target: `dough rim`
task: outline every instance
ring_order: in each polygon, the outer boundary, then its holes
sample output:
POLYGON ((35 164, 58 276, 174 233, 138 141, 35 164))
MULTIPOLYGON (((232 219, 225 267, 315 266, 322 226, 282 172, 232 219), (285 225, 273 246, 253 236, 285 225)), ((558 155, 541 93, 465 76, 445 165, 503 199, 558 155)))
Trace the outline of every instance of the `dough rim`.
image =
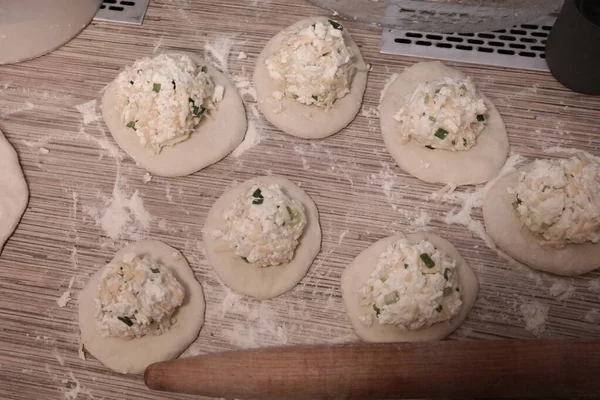
POLYGON ((232 290, 237 293, 261 299, 273 298, 291 290, 304 278, 321 248, 321 230, 318 211, 316 205, 306 192, 284 177, 271 175, 257 177, 246 181, 235 187, 227 190, 214 204, 210 210, 206 219, 203 231, 203 237, 207 259, 218 277, 232 290), (214 250, 225 241, 213 237, 212 232, 220 229, 224 226, 223 212, 238 196, 244 193, 255 183, 260 184, 279 184, 285 193, 302 204, 307 218, 307 223, 294 254, 294 258, 287 264, 263 268, 250 266, 238 257, 234 257, 231 251, 220 252, 214 250))
POLYGON ((509 146, 508 137, 504 123, 496 107, 483 95, 488 111, 488 123, 477 139, 476 145, 469 150, 453 152, 442 149, 430 150, 412 138, 407 144, 402 142, 398 134, 399 124, 393 118, 404 96, 413 91, 417 84, 442 78, 446 76, 457 78, 466 78, 462 72, 448 67, 438 61, 416 63, 408 68, 395 79, 385 93, 379 107, 380 111, 380 127, 387 150, 403 170, 419 179, 427 182, 460 185, 466 185, 484 183, 497 176, 507 158, 509 146))
POLYGON ((270 79, 264 60, 279 50, 284 34, 299 27, 305 27, 319 21, 328 23, 328 17, 312 17, 297 22, 278 33, 267 43, 257 59, 253 78, 258 100, 258 107, 267 120, 278 129, 293 136, 308 139, 316 139, 328 137, 342 130, 352 122, 360 110, 367 82, 367 68, 359 48, 352 38, 347 29, 343 29, 343 36, 347 45, 355 55, 357 70, 352 80, 349 93, 342 98, 337 100, 328 112, 317 107, 302 104, 293 99, 287 98, 276 100, 271 93, 276 90, 276 84, 270 79), (283 105, 283 110, 279 112, 273 112, 283 105))
POLYGON ((532 166, 530 164, 500 178, 486 193, 482 206, 483 215, 486 231, 495 244, 512 257, 534 269, 559 275, 566 276, 582 275, 600 267, 600 243, 570 244, 561 249, 548 246, 542 246, 531 232, 521 221, 511 204, 517 199, 515 195, 508 193, 507 188, 513 187, 517 184, 520 173, 532 166))
POLYGON ((188 139, 173 146, 164 147, 159 154, 153 155, 141 144, 136 134, 122 123, 116 105, 117 100, 116 83, 116 78, 107 87, 102 98, 102 112, 104 120, 117 144, 136 162, 153 175, 169 177, 176 177, 189 175, 217 162, 229 155, 242 141, 247 129, 247 123, 246 114, 243 102, 237 89, 227 76, 220 72, 204 59, 194 54, 185 52, 166 52, 172 55, 187 55, 200 65, 206 66, 209 74, 215 84, 223 85, 225 90, 223 100, 217 104, 217 110, 210 115, 202 119, 188 139))
POLYGON ((107 267, 105 266, 93 274, 79 296, 78 304, 79 324, 81 335, 81 339, 86 349, 103 364, 114 371, 125 374, 131 373, 136 374, 144 372, 147 366, 153 363, 174 359, 182 353, 198 336, 204 321, 205 303, 203 290, 201 284, 194 278, 194 273, 183 255, 177 250, 160 241, 154 240, 145 240, 127 245, 116 253, 111 263, 120 261, 125 254, 133 252, 139 255, 148 254, 164 263, 172 272, 185 289, 185 297, 184 302, 174 314, 177 321, 168 331, 158 336, 146 336, 129 340, 110 337, 102 337, 96 329, 94 314, 95 310, 95 294, 101 275, 107 267))
POLYGON ((393 242, 404 237, 403 235, 392 236, 380 240, 361 252, 348 266, 342 274, 341 287, 342 295, 348 316, 357 335, 363 340, 369 342, 418 342, 440 340, 448 336, 458 328, 464 321, 475 303, 478 291, 478 279, 473 271, 451 243, 437 235, 425 232, 419 232, 405 235, 412 243, 421 240, 428 240, 437 248, 454 258, 457 262, 457 267, 461 288, 462 307, 458 315, 448 322, 442 322, 423 329, 412 331, 401 331, 391 325, 382 325, 375 321, 372 326, 366 326, 360 322, 359 317, 370 309, 360 305, 358 291, 376 267, 380 254, 393 242))

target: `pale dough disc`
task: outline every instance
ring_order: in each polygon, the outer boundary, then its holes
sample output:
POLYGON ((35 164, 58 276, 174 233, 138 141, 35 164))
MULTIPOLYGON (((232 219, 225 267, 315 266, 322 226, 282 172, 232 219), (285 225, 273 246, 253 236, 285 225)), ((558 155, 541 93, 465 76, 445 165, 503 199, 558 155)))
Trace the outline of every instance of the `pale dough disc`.
POLYGON ((313 17, 298 22, 286 28, 271 39, 260 54, 257 60, 254 73, 254 83, 258 98, 258 106, 266 119, 279 129, 288 134, 302 138, 311 139, 323 138, 335 134, 352 122, 360 109, 367 82, 367 67, 358 47, 346 29, 343 30, 343 36, 346 44, 352 51, 357 69, 350 86, 350 92, 336 101, 328 112, 316 106, 305 105, 291 98, 275 99, 271 94, 277 90, 277 85, 270 77, 264 61, 279 50, 286 34, 300 27, 304 28, 318 21, 329 24, 327 17, 313 17))
POLYGON ((461 185, 483 183, 495 177, 503 166, 507 157, 509 144, 506 130, 502 118, 494 105, 484 96, 485 103, 488 109, 487 125, 478 137, 475 145, 470 150, 453 152, 445 149, 430 150, 412 138, 408 143, 403 143, 399 134, 400 125, 393 117, 399 109, 405 96, 411 93, 419 84, 447 77, 458 78, 466 78, 463 73, 448 67, 438 61, 415 63, 398 76, 388 88, 379 106, 381 130, 385 144, 389 152, 402 169, 421 180, 428 182, 461 185))
POLYGON ((0 64, 12 63, 37 57, 47 53, 63 45, 73 38, 88 25, 100 7, 102 0, 2 0, 0 4, 0 64))
POLYGON ((444 252, 457 261, 457 271, 460 282, 462 307, 458 315, 448 322, 442 322, 423 329, 411 331, 402 331, 392 325, 383 325, 375 321, 372 326, 366 326, 360 322, 359 317, 373 310, 360 304, 359 291, 375 269, 379 261, 380 256, 390 244, 403 237, 398 235, 382 239, 363 251, 351 262, 342 275, 341 288, 343 298, 347 313, 358 336, 366 342, 415 342, 439 340, 448 336, 460 326, 467 316, 475 302, 478 291, 478 282, 475 274, 451 243, 436 235, 429 233, 414 233, 405 235, 412 242, 417 242, 421 240, 428 240, 438 249, 444 252))
POLYGON ((170 269, 178 281, 183 285, 185 292, 185 298, 183 303, 174 314, 176 321, 167 332, 157 336, 149 335, 132 339, 124 339, 101 336, 96 327, 95 314, 95 295, 101 276, 106 267, 101 268, 92 276, 79 296, 79 325, 81 333, 81 339, 86 349, 107 367, 119 373, 142 373, 149 364, 174 359, 186 349, 197 337, 204 322, 205 301, 202 287, 199 282, 195 279, 194 274, 187 261, 179 251, 159 241, 153 240, 145 240, 130 244, 116 253, 112 263, 120 262, 125 254, 132 253, 139 255, 147 254, 156 259, 170 269))
POLYGON ((570 244, 561 249, 540 245, 539 241, 521 221, 512 205, 516 200, 516 196, 507 192, 507 187, 513 187, 517 184, 520 173, 531 166, 525 166, 517 171, 502 177, 489 189, 485 196, 482 207, 486 231, 497 246, 515 259, 535 269, 560 275, 567 276, 581 275, 600 267, 600 243, 570 244))
POLYGON ((0 131, 0 255, 6 241, 14 231, 18 224, 27 206, 29 195, 28 187, 18 160, 17 153, 0 131))
POLYGON ((158 155, 152 155, 140 142, 138 137, 132 129, 126 127, 122 120, 116 106, 117 102, 117 93, 115 89, 115 81, 111 82, 106 89, 102 101, 102 111, 105 122, 118 145, 140 165, 154 175, 172 177, 189 175, 221 160, 237 147, 243 140, 247 127, 247 122, 245 110, 242 100, 234 84, 222 73, 217 70, 205 60, 193 54, 181 52, 171 54, 184 54, 190 56, 196 63, 207 67, 208 73, 216 85, 221 85, 225 88, 223 100, 216 104, 217 109, 201 120, 190 138, 173 146, 164 147, 158 155))
POLYGON ((206 255, 211 266, 222 281, 235 292, 261 299, 266 299, 278 296, 290 290, 299 283, 306 274, 321 247, 321 231, 317 207, 307 193, 285 178, 278 176, 263 176, 248 180, 237 186, 226 191, 215 203, 207 216, 203 232, 206 255), (223 240, 214 238, 213 232, 224 228, 225 222, 222 216, 224 211, 229 207, 238 196, 242 195, 254 184, 276 184, 280 185, 284 193, 302 204, 307 218, 307 223, 294 253, 294 257, 289 263, 270 267, 255 267, 246 263, 230 251, 216 251, 227 243, 223 240))

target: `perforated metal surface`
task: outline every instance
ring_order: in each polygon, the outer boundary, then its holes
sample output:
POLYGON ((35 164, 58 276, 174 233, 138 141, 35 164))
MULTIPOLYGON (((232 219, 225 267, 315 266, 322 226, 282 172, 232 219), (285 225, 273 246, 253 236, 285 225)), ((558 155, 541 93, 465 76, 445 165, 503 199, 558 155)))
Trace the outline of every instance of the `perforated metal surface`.
POLYGON ((447 34, 400 30, 383 30, 381 53, 405 55, 499 66, 539 70, 549 70, 545 61, 545 46, 548 35, 556 19, 555 15, 539 19, 531 24, 524 24, 492 32, 468 33, 453 33, 447 34))
POLYGON ((149 4, 150 0, 104 0, 98 12, 94 18, 94 20, 107 21, 136 24, 142 24, 145 14, 149 4))

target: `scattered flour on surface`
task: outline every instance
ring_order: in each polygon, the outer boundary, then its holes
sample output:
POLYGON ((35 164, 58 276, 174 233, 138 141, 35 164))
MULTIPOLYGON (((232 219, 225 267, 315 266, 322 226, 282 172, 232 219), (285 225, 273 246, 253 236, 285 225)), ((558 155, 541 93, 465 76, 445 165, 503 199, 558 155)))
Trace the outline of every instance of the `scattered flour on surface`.
POLYGON ((71 289, 75 279, 75 276, 72 276, 69 282, 69 284, 67 290, 57 299, 57 303, 60 308, 65 307, 71 299, 71 289))
POLYGON ((537 337, 544 331, 549 311, 549 307, 537 301, 532 301, 534 302, 524 304, 520 306, 520 311, 525 323, 525 329, 537 337))
POLYGON ((245 52, 241 51, 238 54, 237 59, 240 60, 247 59, 247 54, 245 52))
POLYGON ((549 292, 550 295, 556 298, 560 301, 564 301, 572 296, 576 290, 576 287, 571 283, 565 280, 557 281, 550 287, 549 292))
MULTIPOLYGON (((74 384, 74 386, 70 387, 63 388, 63 399, 68 400, 74 400, 79 399, 80 395, 84 395, 91 399, 94 399, 94 397, 91 390, 86 388, 81 384, 79 380, 75 378, 73 372, 69 372, 70 379, 74 384)), ((65 383, 65 384, 69 384, 68 379, 65 383)))
POLYGON ((236 149, 231 153, 233 157, 237 158, 260 143, 261 141, 261 133, 255 121, 249 119, 248 124, 248 128, 244 139, 236 149))
POLYGON ((231 37, 220 37, 211 42, 205 42, 204 48, 205 58, 211 58, 216 61, 223 72, 228 72, 228 60, 230 52, 234 42, 231 37))
POLYGON ((585 315, 584 319, 586 322, 595 323, 600 323, 600 311, 597 309, 593 309, 589 311, 585 315))
POLYGON ((42 147, 41 146, 38 150, 38 153, 42 155, 48 155, 50 152, 50 150, 46 148, 42 147))
POLYGON ((387 92, 392 83, 398 78, 398 73, 393 73, 386 81, 384 87, 381 92, 379 102, 381 103, 387 92))
POLYGON ((74 107, 81 113, 84 125, 89 125, 90 123, 98 121, 100 118, 96 111, 97 104, 97 100, 92 100, 85 103, 79 104, 74 107))
POLYGON ((150 173, 146 173, 143 177, 142 180, 144 184, 145 184, 149 183, 152 179, 152 175, 150 173))
POLYGON ((588 289, 593 292, 596 293, 600 293, 600 279, 595 279, 597 280, 593 280, 589 281, 588 285, 588 289))

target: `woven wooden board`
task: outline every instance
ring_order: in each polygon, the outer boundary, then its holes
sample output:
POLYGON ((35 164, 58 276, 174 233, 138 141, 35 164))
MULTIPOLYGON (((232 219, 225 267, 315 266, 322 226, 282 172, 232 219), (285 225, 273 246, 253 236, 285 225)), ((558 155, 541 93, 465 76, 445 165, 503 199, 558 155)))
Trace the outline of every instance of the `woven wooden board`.
MULTIPOLYGON (((141 377, 114 374, 88 354, 87 361, 78 358, 77 295, 91 273, 110 260, 115 250, 128 241, 146 237, 162 240, 184 252, 205 290, 207 304, 206 323, 196 341, 184 355, 260 346, 357 341, 344 311, 339 286, 342 270, 358 253, 377 240, 397 232, 427 228, 449 239, 478 273, 481 294, 468 320, 450 339, 533 338, 522 312, 533 304, 536 309, 548 307, 547 321, 540 337, 595 338, 600 332, 599 272, 576 278, 558 278, 509 263, 466 226, 445 223, 447 213, 459 212, 463 201, 438 201, 430 198, 442 186, 420 182, 398 168, 384 147, 375 111, 386 80, 418 59, 378 54, 380 30, 353 22, 345 23, 372 67, 362 112, 348 128, 328 139, 312 141, 296 139, 277 131, 257 112, 252 95, 244 94, 252 133, 261 141, 236 157, 232 156, 191 176, 180 178, 154 178, 144 185, 144 171, 117 149, 103 122, 79 111, 76 106, 98 99, 101 91, 125 65, 140 57, 167 50, 186 50, 210 57, 242 86, 250 79, 256 57, 269 38, 289 24, 309 16, 326 14, 320 10, 293 0, 265 1, 208 1, 153 0, 142 27, 93 22, 75 40, 49 55, 21 64, 0 67, 0 128, 18 150, 31 194, 29 206, 18 229, 6 245, 0 260, 0 399, 183 399, 191 396, 155 393, 145 388, 141 377), (233 296, 219 283, 204 257, 201 239, 202 224, 210 207, 227 187, 255 176, 270 173, 283 175, 302 185, 319 207, 323 232, 322 250, 305 279, 293 291, 273 300, 259 301, 233 296), (151 218, 146 225, 132 220, 123 236, 113 241, 97 223, 107 203, 130 199, 136 190, 151 218), (72 280, 72 300, 63 308, 56 303, 72 280), (247 53, 247 58, 238 59, 239 52, 247 53)), ((568 92, 547 73, 449 63, 466 72, 495 103, 505 119, 512 151, 527 160, 547 155, 543 150, 554 146, 579 148, 600 155, 597 142, 600 99, 568 92)), ((471 210, 474 229, 481 220, 481 209, 471 210)), ((456 192, 467 193, 476 189, 469 186, 456 192)))

